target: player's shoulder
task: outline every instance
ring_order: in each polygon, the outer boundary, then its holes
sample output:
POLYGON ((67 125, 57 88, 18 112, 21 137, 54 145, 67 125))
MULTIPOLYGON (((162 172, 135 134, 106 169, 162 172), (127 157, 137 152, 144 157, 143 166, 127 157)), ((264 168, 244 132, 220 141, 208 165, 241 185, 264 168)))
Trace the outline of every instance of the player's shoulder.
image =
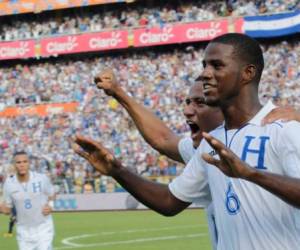
POLYGON ((300 123, 296 121, 292 121, 284 122, 279 120, 274 122, 269 125, 270 133, 275 140, 276 141, 282 146, 292 144, 294 145, 299 144, 300 136, 300 123))
POLYGON ((269 124, 269 126, 271 130, 275 130, 280 133, 293 133, 300 132, 300 122, 292 120, 293 121, 286 121, 278 120, 269 124))
POLYGON ((193 142, 191 138, 186 136, 181 138, 180 138, 179 142, 180 144, 189 145, 190 146, 191 145, 192 147, 193 143, 193 142))
POLYGON ((47 179, 47 177, 44 173, 40 173, 35 171, 31 171, 30 174, 31 175, 33 180, 40 180, 47 179))
POLYGON ((12 188, 18 184, 17 179, 15 175, 10 175, 5 179, 4 186, 8 191, 10 188, 12 188))
POLYGON ((11 183, 16 182, 16 175, 14 174, 10 175, 8 175, 5 180, 5 183, 11 183))

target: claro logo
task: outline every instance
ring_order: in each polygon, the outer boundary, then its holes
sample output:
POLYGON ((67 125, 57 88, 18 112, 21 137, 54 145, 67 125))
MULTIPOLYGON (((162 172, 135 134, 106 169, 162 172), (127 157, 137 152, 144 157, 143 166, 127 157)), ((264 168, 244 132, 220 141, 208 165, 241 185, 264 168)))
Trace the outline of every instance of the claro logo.
POLYGON ((77 207, 77 202, 75 198, 72 198, 68 199, 56 199, 54 203, 54 206, 55 210, 76 210, 78 206, 77 207))
POLYGON ((66 42, 60 42, 56 41, 50 42, 46 45, 46 48, 47 52, 52 54, 65 52, 69 52, 73 50, 78 46, 77 39, 78 38, 74 37, 68 36, 66 42))
POLYGON ((0 56, 1 58, 14 57, 21 57, 25 55, 29 52, 28 43, 29 42, 20 42, 19 46, 17 47, 1 47, 0 50, 0 56))
POLYGON ((119 32, 112 32, 111 35, 111 37, 107 38, 95 37, 90 39, 89 43, 89 47, 92 49, 97 49, 106 48, 117 47, 120 42, 121 44, 122 40, 120 37, 121 37, 121 33, 119 32))
POLYGON ((139 39, 142 44, 149 44, 154 43, 167 42, 172 38, 174 37, 174 34, 172 33, 173 29, 172 27, 164 27, 161 33, 157 33, 145 32, 140 35, 139 39))
POLYGON ((186 34, 187 38, 190 39, 202 39, 213 38, 217 36, 218 34, 222 32, 222 29, 220 29, 221 22, 211 22, 209 28, 200 28, 194 27, 196 28, 191 28, 187 29, 186 34))

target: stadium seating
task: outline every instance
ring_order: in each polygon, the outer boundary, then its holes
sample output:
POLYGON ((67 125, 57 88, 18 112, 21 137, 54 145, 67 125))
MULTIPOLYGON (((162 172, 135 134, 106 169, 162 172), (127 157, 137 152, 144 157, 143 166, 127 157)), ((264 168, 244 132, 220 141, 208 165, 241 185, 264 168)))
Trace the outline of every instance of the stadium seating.
MULTIPOLYGON (((161 182, 167 182, 182 171, 182 165, 161 157, 144 142, 124 110, 110 98, 94 87, 93 77, 105 67, 111 67, 115 69, 120 84, 141 103, 149 107, 178 134, 189 135, 182 112, 184 98, 193 81, 202 68, 201 63, 204 45, 192 45, 174 46, 163 49, 149 49, 142 51, 121 52, 113 55, 108 55, 71 58, 26 61, 2 68, 0 72, 0 155, 0 173, 4 176, 11 163, 11 155, 15 150, 24 149, 33 156, 33 166, 39 171, 48 173, 55 183, 60 193, 102 192, 123 191, 112 179, 100 176, 92 171, 91 167, 83 160, 75 155, 70 148, 68 138, 78 132, 103 142, 128 166, 135 167, 137 172, 161 182), (52 112, 33 115, 29 112, 20 112, 13 117, 9 117, 1 113, 6 107, 21 107, 25 110, 36 105, 59 103, 63 106, 69 103, 78 103, 77 112, 66 112, 60 113, 52 112)), ((1 36, 3 40, 10 40, 52 35, 93 31, 110 28, 158 24, 162 22, 183 22, 216 18, 223 15, 243 15, 285 11, 298 8, 297 1, 256 1, 256 5, 242 1, 226 1, 204 2, 203 5, 190 1, 186 4, 177 8, 168 8, 172 1, 169 1, 165 8, 143 8, 137 3, 113 18, 113 12, 97 13, 85 13, 81 16, 71 15, 60 19, 51 14, 40 21, 32 20, 27 22, 19 21, 1 26, 1 36)), ((290 38, 286 41, 262 41, 264 52, 266 68, 263 75, 260 90, 260 98, 263 103, 270 99, 279 104, 291 104, 299 109, 300 105, 299 61, 300 43, 296 40, 290 38)))

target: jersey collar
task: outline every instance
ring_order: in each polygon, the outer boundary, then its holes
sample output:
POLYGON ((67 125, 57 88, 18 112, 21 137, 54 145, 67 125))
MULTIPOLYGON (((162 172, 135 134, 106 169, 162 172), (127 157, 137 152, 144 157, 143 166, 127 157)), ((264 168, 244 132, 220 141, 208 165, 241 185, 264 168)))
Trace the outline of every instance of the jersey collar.
POLYGON ((264 105, 261 109, 248 123, 248 124, 252 124, 255 125, 260 126, 263 119, 266 115, 274 109, 277 107, 270 101, 268 101, 268 102, 265 106, 264 105))

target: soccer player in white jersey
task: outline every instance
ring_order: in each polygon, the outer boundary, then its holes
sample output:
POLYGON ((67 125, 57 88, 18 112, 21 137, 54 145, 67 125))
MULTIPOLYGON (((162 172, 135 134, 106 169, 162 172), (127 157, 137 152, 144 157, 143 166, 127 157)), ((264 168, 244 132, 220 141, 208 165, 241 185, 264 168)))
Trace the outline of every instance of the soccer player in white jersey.
POLYGON ((258 86, 264 65, 262 52, 259 45, 256 41, 244 34, 231 33, 223 35, 212 40, 205 50, 203 62, 204 69, 201 76, 203 82, 205 99, 208 105, 220 107, 225 119, 224 124, 209 134, 203 133, 206 140, 202 140, 200 145, 181 175, 176 178, 168 187, 146 180, 127 169, 100 143, 84 137, 77 135, 72 146, 75 152, 90 162, 92 166, 103 174, 111 176, 139 200, 157 212, 170 216, 178 213, 194 202, 205 204, 213 201, 218 231, 218 250, 270 250, 290 250, 299 249, 300 243, 300 214, 298 209, 300 205, 300 123, 294 121, 283 123, 279 121, 263 126, 261 120, 275 107, 270 103, 263 108, 258 99, 258 86))
POLYGON ((4 202, 1 207, 2 212, 9 215, 13 206, 15 206, 17 213, 17 226, 16 228, 18 245, 20 250, 51 250, 54 233, 54 228, 51 214, 53 205, 54 189, 49 179, 46 175, 30 171, 29 168, 30 167, 29 158, 26 152, 22 151, 15 153, 13 159, 16 170, 16 174, 6 179, 4 185, 4 202))
MULTIPOLYGON (((106 94, 114 97, 128 112, 128 113, 132 118, 141 134, 150 145, 159 152, 178 162, 186 163, 187 164, 192 157, 202 138, 202 132, 204 131, 208 132, 219 126, 224 121, 223 116, 219 108, 205 105, 201 82, 197 82, 191 87, 188 95, 185 101, 184 111, 183 112, 186 118, 186 121, 190 128, 191 133, 191 137, 181 138, 172 131, 157 117, 148 109, 138 103, 123 90, 121 86, 117 83, 116 78, 112 70, 106 69, 95 78, 98 88, 103 89, 106 94)), ((214 250, 216 249, 217 243, 217 234, 212 203, 206 209, 207 218, 211 241, 214 250)))

